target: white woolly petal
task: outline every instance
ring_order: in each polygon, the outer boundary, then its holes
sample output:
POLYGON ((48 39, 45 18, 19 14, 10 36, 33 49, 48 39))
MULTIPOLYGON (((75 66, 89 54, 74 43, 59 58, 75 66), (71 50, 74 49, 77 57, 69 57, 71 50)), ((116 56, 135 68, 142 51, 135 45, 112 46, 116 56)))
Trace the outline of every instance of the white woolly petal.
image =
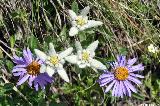
POLYGON ((65 60, 69 62, 69 63, 76 64, 78 60, 78 59, 77 55, 73 55, 65 57, 65 60))
POLYGON ((62 77, 61 78, 67 82, 69 82, 69 80, 68 76, 66 72, 62 67, 61 69, 57 69, 58 74, 62 77))
POLYGON ((88 46, 87 49, 87 50, 91 52, 91 53, 95 51, 95 50, 98 46, 99 41, 97 40, 95 41, 88 46))
POLYGON ((59 54, 60 59, 62 59, 67 56, 71 54, 73 50, 73 48, 71 47, 67 49, 59 54))
POLYGON ((80 42, 78 41, 76 41, 75 46, 77 50, 78 51, 82 51, 82 47, 80 42))
POLYGON ((84 50, 80 51, 82 50, 78 50, 77 53, 78 58, 81 59, 82 59, 82 51, 84 50))
POLYGON ((40 58, 43 62, 44 61, 47 59, 47 55, 43 52, 37 49, 34 49, 35 53, 39 59, 40 58))
POLYGON ((95 52, 91 51, 93 52, 90 52, 90 58, 93 58, 95 56, 95 52))
POLYGON ((83 9, 81 11, 80 15, 85 16, 87 16, 88 12, 89 14, 90 7, 88 6, 83 9))
POLYGON ((98 26, 104 24, 100 21, 90 20, 89 19, 87 25, 86 23, 86 28, 89 28, 98 26))
POLYGON ((54 66, 56 69, 60 69, 63 68, 63 64, 59 63, 54 66))
POLYGON ((90 63, 86 63, 86 64, 89 68, 91 66, 90 63))
POLYGON ((69 32, 69 36, 74 36, 78 34, 78 28, 76 27, 71 27, 70 31, 69 32))
POLYGON ((45 62, 47 65, 54 66, 49 60, 48 62, 49 59, 45 62))
POLYGON ((106 68, 107 67, 100 62, 100 61, 93 59, 90 60, 91 67, 102 70, 105 70, 106 68))
POLYGON ((88 65, 85 63, 80 63, 82 64, 78 64, 79 68, 84 68, 88 65))
POLYGON ((78 60, 77 63, 78 65, 83 63, 81 62, 83 61, 78 60))
POLYGON ((42 64, 40 68, 40 73, 42 73, 46 72, 46 65, 42 64))
POLYGON ((65 63, 65 60, 64 59, 60 59, 60 63, 63 64, 65 63))
POLYGON ((72 27, 76 27, 77 26, 77 22, 76 21, 72 21, 72 23, 71 21, 72 27))
POLYGON ((48 66, 46 67, 46 71, 51 78, 52 76, 55 72, 55 71, 52 67, 48 66))
POLYGON ((56 54, 56 51, 55 51, 53 43, 49 43, 49 55, 53 55, 56 54))
POLYGON ((77 16, 76 13, 72 10, 68 10, 68 12, 70 16, 71 19, 74 20, 78 17, 77 16))
POLYGON ((79 31, 82 31, 88 28, 87 24, 84 25, 79 27, 79 31))

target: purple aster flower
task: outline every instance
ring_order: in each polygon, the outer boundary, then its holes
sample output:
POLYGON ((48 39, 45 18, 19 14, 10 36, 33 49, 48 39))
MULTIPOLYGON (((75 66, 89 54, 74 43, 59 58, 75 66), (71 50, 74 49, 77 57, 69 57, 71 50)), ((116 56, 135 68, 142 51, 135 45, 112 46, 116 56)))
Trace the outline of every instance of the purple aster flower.
POLYGON ((14 76, 19 76, 19 79, 17 85, 21 85, 23 83, 28 80, 28 83, 31 88, 33 84, 37 92, 39 86, 43 89, 45 89, 45 85, 46 87, 47 83, 51 83, 52 82, 52 78, 47 75, 49 74, 45 73, 40 73, 40 68, 43 63, 40 59, 36 58, 34 58, 32 53, 31 52, 29 48, 23 50, 23 57, 13 56, 13 62, 17 64, 18 65, 14 66, 12 72, 14 76))
POLYGON ((145 77, 138 74, 133 73, 136 72, 144 70, 144 66, 142 64, 134 65, 133 65, 137 60, 137 58, 130 59, 127 61, 125 56, 117 56, 117 62, 114 62, 110 64, 112 68, 113 71, 112 72, 106 71, 100 76, 98 81, 101 87, 104 86, 106 86, 105 93, 112 89, 112 96, 119 97, 123 98, 124 95, 132 97, 131 96, 131 92, 137 93, 137 91, 135 87, 134 88, 133 83, 138 84, 136 85, 142 84, 138 78, 143 78, 145 77))

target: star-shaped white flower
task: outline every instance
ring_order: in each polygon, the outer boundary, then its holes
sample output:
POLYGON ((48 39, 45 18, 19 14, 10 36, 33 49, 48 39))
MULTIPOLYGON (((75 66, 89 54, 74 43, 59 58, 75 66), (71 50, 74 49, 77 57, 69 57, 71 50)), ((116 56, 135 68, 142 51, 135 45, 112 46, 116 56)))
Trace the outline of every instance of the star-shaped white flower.
POLYGON ((95 56, 95 49, 97 48, 99 41, 97 41, 99 40, 95 41, 89 45, 86 49, 82 49, 82 47, 80 43, 80 42, 77 41, 76 44, 77 51, 77 55, 72 55, 65 57, 65 60, 73 64, 77 64, 80 68, 84 68, 88 66, 89 67, 95 68, 96 69, 105 70, 106 68, 106 66, 104 65, 99 61, 95 59, 92 58, 95 56))
POLYGON ((81 11, 79 15, 75 15, 77 14, 72 10, 68 10, 71 20, 72 27, 71 28, 69 32, 70 37, 71 36, 75 36, 75 35, 79 33, 77 32, 93 27, 98 26, 104 24, 100 21, 90 20, 88 20, 88 18, 87 14, 89 13, 90 7, 88 6, 86 7, 82 10, 81 11))
POLYGON ((59 72, 58 73, 61 77, 63 79, 67 82, 69 82, 69 79, 67 74, 64 68, 63 69, 63 65, 65 62, 64 58, 72 53, 73 49, 72 47, 71 47, 60 53, 59 54, 57 53, 56 52, 52 43, 49 43, 49 52, 46 54, 43 52, 37 49, 35 49, 35 52, 38 57, 44 61, 45 65, 42 65, 40 69, 40 73, 42 73, 47 72, 49 76, 52 76, 55 72, 59 72))
POLYGON ((156 47, 152 44, 151 43, 148 47, 148 51, 152 53, 157 53, 158 51, 158 47, 156 47))

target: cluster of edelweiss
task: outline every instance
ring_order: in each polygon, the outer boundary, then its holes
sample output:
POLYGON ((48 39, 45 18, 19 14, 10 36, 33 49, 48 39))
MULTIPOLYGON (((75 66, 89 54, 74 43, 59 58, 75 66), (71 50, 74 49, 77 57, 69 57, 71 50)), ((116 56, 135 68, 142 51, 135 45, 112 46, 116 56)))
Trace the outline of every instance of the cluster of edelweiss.
MULTIPOLYGON (((28 81, 28 83, 30 87, 34 86, 34 87, 37 91, 39 87, 44 90, 47 83, 51 83, 53 82, 52 75, 56 73, 58 73, 63 80, 69 83, 69 79, 67 74, 64 68, 63 69, 63 65, 66 61, 72 64, 76 64, 81 68, 90 67, 95 69, 104 70, 104 73, 99 77, 98 82, 102 88, 104 85, 106 88, 104 92, 107 92, 112 89, 112 96, 121 97, 122 99, 124 95, 129 96, 131 96, 131 91, 135 92, 136 93, 137 91, 133 85, 131 84, 134 83, 138 85, 142 83, 136 78, 144 78, 143 76, 133 73, 139 71, 144 70, 144 66, 141 65, 143 64, 133 65, 137 60, 137 58, 135 58, 127 60, 125 56, 117 56, 117 61, 110 63, 111 67, 112 67, 112 71, 106 71, 107 69, 105 65, 104 65, 99 61, 95 59, 94 60, 95 52, 99 42, 98 40, 92 43, 85 49, 83 49, 80 43, 81 42, 76 41, 75 45, 76 45, 77 52, 76 54, 72 54, 73 48, 71 47, 59 53, 56 52, 52 43, 49 43, 49 52, 45 53, 37 49, 35 49, 35 53, 37 57, 33 56, 29 48, 24 49, 23 52, 23 57, 13 56, 14 57, 13 62, 17 64, 13 69, 12 72, 14 76, 19 76, 19 79, 17 85, 20 85, 26 81, 28 81)), ((79 33, 78 32, 95 26, 102 25, 103 23, 99 21, 89 20, 88 19, 87 15, 89 11, 89 6, 84 8, 78 16, 77 16, 75 12, 71 10, 69 10, 69 14, 71 18, 72 22, 72 27, 69 32, 69 36, 74 36, 79 33)))

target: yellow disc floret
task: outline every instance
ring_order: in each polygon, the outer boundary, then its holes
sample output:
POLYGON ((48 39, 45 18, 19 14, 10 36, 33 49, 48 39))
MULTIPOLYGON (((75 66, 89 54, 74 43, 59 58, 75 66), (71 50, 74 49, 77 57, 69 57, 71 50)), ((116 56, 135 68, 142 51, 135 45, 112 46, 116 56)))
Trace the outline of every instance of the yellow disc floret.
POLYGON ((119 80, 126 80, 128 78, 129 74, 128 69, 124 67, 119 67, 115 70, 114 74, 116 79, 119 80))
POLYGON ((86 51, 82 53, 82 60, 87 61, 88 61, 90 56, 88 52, 87 53, 86 51))
POLYGON ((29 64, 26 68, 29 75, 36 75, 40 73, 40 65, 37 61, 33 61, 33 62, 29 64))
POLYGON ((50 58, 50 62, 54 65, 58 64, 59 63, 59 59, 57 55, 52 56, 50 58))
POLYGON ((82 26, 86 24, 86 18, 85 20, 82 16, 78 16, 76 20, 77 25, 78 25, 82 26))

